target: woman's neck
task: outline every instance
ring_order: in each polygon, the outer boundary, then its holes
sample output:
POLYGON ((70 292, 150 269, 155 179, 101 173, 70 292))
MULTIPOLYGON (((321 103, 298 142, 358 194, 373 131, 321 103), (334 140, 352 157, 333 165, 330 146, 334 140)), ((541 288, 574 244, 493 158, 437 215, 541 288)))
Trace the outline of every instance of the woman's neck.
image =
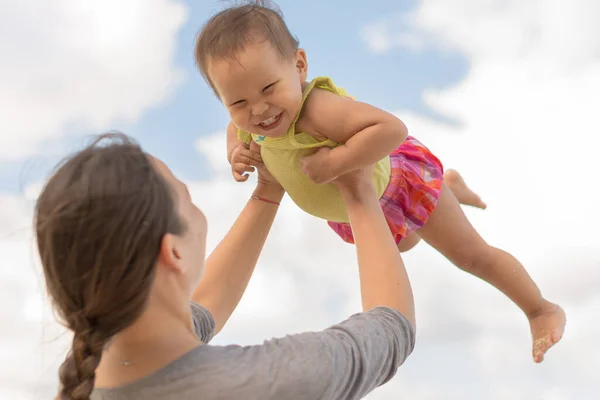
POLYGON ((115 336, 110 342, 104 352, 96 374, 96 387, 117 387, 131 383, 152 374, 202 344, 195 332, 190 309, 186 312, 174 313, 165 308, 153 307, 148 307, 136 322, 115 336))

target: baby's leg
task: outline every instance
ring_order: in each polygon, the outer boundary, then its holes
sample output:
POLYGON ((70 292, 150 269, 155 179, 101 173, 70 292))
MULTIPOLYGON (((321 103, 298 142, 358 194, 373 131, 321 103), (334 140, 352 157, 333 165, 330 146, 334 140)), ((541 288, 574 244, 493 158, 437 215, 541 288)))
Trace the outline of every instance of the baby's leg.
POLYGON ((420 242, 421 238, 416 232, 412 232, 407 236, 400 241, 397 246, 400 252, 406 252, 410 250, 414 247, 420 242))
POLYGON ((541 362, 546 351, 561 339, 567 319, 562 309, 544 299, 536 285, 520 263, 511 255, 487 244, 475 230, 465 216, 458 202, 449 189, 444 185, 437 205, 426 224, 417 232, 424 240, 443 254, 458 267, 488 282, 504 293, 523 310, 529 320, 533 339, 533 357, 536 362, 541 362))
POLYGON ((445 184, 451 191, 460 204, 472 206, 477 208, 486 209, 487 205, 482 200, 479 196, 468 187, 460 174, 455 170, 449 169, 445 171, 443 178, 445 184))
MULTIPOLYGON (((460 204, 467 205, 482 209, 486 209, 487 205, 482 200, 479 196, 468 187, 460 174, 456 170, 448 169, 444 174, 443 178, 446 185, 460 204)), ((397 245, 400 252, 406 252, 412 249, 420 242, 421 238, 415 231, 406 237, 397 245)))

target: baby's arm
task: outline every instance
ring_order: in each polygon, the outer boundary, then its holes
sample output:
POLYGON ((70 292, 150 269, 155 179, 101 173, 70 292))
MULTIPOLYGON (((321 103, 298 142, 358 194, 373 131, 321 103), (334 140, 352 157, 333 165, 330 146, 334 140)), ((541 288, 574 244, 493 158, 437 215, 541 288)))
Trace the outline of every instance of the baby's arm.
POLYGON ((329 152, 329 162, 331 170, 332 178, 375 163, 387 156, 405 140, 408 134, 407 129, 403 122, 393 115, 378 108, 365 103, 352 100, 324 90, 314 90, 307 100, 302 117, 306 125, 310 127, 316 135, 325 137, 342 145, 329 152))

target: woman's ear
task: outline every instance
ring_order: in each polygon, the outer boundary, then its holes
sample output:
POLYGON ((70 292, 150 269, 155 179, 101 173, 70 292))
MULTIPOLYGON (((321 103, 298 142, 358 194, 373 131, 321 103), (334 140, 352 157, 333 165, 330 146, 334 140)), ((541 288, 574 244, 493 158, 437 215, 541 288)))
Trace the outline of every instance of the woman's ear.
POLYGON ((167 267, 182 271, 181 261, 182 257, 180 252, 177 248, 176 243, 175 236, 171 234, 165 234, 162 239, 159 253, 158 257, 158 261, 163 265, 167 267))

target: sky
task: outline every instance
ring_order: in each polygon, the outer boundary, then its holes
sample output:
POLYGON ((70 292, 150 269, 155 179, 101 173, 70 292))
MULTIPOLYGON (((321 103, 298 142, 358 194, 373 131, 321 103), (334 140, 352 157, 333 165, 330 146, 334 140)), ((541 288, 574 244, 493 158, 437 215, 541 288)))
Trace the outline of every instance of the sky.
MULTIPOLYGON (((577 400, 596 399, 600 394, 600 351, 594 339, 600 336, 600 239, 596 226, 600 222, 597 151, 600 126, 596 114, 600 100, 600 3, 594 0, 554 1, 479 0, 379 1, 375 4, 356 0, 326 2, 279 0, 287 22, 307 52, 310 76, 328 75, 359 99, 395 113, 449 168, 456 168, 489 205, 487 211, 464 209, 472 223, 487 241, 510 252, 522 261, 547 298, 564 306, 569 320, 564 338, 538 366, 531 361, 528 323, 517 307, 491 286, 456 269, 445 258, 423 243, 404 256, 415 294, 418 329, 416 349, 391 382, 371 393, 366 399, 512 399, 577 400)), ((209 218, 209 250, 222 238, 251 194, 254 180, 241 184, 232 180, 225 155, 226 112, 196 71, 193 60, 193 38, 205 20, 222 6, 216 1, 134 0, 127 1, 25 0, 19 2, 0 0, 0 223, 0 399, 46 399, 57 392, 57 368, 66 352, 69 336, 54 321, 44 287, 31 230, 31 210, 42 182, 57 161, 86 143, 90 135, 116 129, 136 137, 148 152, 164 160, 189 186, 194 200, 209 218)), ((354 248, 342 242, 325 223, 302 213, 286 198, 244 299, 214 344, 251 344, 290 333, 323 329, 361 310, 354 248)))

